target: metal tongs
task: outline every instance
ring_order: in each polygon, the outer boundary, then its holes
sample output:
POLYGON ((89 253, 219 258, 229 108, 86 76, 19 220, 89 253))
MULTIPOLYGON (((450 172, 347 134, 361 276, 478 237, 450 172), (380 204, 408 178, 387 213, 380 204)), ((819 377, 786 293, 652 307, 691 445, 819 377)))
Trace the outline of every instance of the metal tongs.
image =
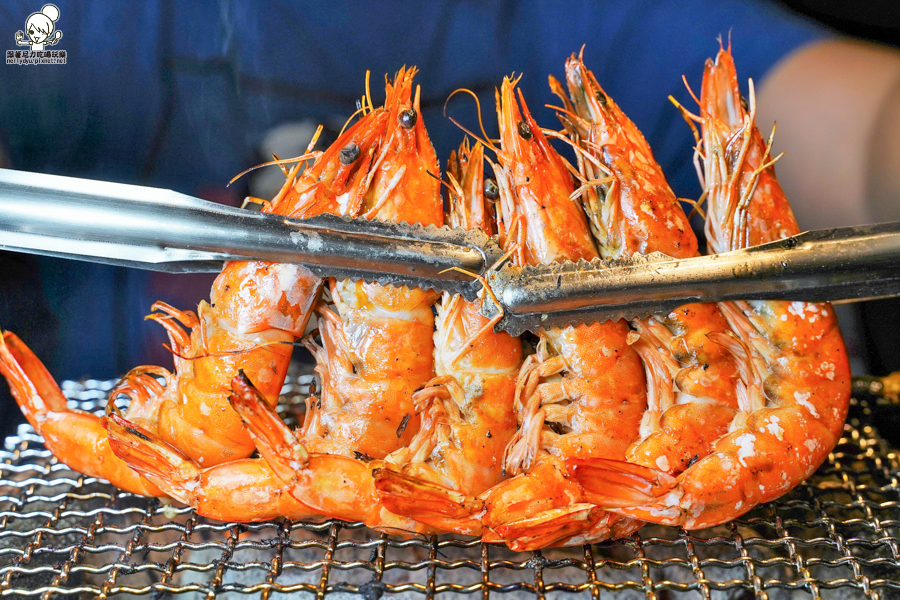
POLYGON ((495 240, 480 232, 362 220, 325 215, 309 219, 294 219, 219 205, 168 190, 0 169, 0 249, 170 272, 217 272, 227 260, 257 260, 303 264, 317 275, 447 291, 474 300, 483 284, 471 275, 485 278, 493 294, 485 294, 484 311, 488 317, 503 313, 497 326, 515 335, 545 327, 639 317, 667 311, 686 303, 732 300, 777 299, 812 301, 856 300, 900 294, 900 222, 808 232, 770 244, 712 256, 676 259, 658 253, 627 259, 557 264, 538 267, 497 266, 503 255, 495 240))

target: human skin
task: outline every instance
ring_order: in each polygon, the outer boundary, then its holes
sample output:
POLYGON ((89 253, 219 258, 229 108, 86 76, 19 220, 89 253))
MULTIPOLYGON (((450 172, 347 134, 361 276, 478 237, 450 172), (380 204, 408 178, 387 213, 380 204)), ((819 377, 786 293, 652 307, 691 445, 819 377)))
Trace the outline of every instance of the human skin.
POLYGON ((900 139, 900 52, 873 44, 845 39, 830 39, 807 45, 786 56, 769 71, 758 90, 758 125, 765 136, 777 119, 773 156, 783 151, 787 154, 776 166, 779 179, 802 228, 811 229, 900 220, 900 139))

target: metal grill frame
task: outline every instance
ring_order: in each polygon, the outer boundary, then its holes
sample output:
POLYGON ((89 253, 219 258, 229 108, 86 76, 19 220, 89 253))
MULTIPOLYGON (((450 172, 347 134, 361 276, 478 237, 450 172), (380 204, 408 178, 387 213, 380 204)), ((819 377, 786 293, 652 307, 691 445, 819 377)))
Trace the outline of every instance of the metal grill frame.
MULTIPOLYGON (((222 523, 196 516, 192 510, 125 493, 98 479, 83 476, 58 462, 42 445, 42 440, 27 423, 6 439, 0 455, 0 596, 59 598, 150 596, 156 598, 272 597, 282 593, 297 593, 310 598, 346 598, 348 593, 370 600, 382 597, 439 598, 503 595, 509 597, 649 598, 857 598, 884 600, 900 596, 900 456, 876 432, 872 422, 879 406, 888 403, 878 380, 860 378, 854 381, 854 398, 842 440, 816 474, 780 500, 757 508, 729 524, 688 533, 675 527, 647 526, 627 539, 589 546, 521 553, 456 535, 403 539, 369 531, 361 525, 334 521, 316 523, 281 520, 257 524, 222 523)), ((90 380, 81 383, 65 382, 62 387, 72 406, 99 412, 113 383, 90 380)), ((286 383, 280 412, 294 418, 309 379, 305 376, 286 383)))

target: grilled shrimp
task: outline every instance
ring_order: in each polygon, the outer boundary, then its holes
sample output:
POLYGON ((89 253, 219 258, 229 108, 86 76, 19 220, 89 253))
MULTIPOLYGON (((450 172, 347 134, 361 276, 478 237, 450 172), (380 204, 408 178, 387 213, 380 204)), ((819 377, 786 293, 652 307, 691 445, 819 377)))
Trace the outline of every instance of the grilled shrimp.
MULTIPOLYGON (((481 511, 483 503, 477 496, 501 480, 504 448, 515 432, 516 421, 512 405, 517 373, 521 363, 522 352, 520 340, 502 332, 494 333, 493 326, 500 317, 489 320, 481 314, 482 299, 470 303, 457 295, 444 294, 437 306, 434 359, 435 377, 412 396, 422 420, 420 429, 409 445, 394 451, 385 458, 386 468, 375 471, 375 481, 382 503, 394 513, 406 515, 443 530, 472 535, 481 535, 481 521, 472 515, 481 511)), ((449 223, 456 228, 479 228, 490 234, 494 233, 493 200, 497 199, 497 183, 484 177, 484 153, 479 142, 471 150, 466 142, 451 157, 447 171, 456 190, 451 197, 449 223)))
MULTIPOLYGON (((262 520, 275 516, 313 515, 313 511, 299 504, 283 489, 284 485, 264 460, 240 458, 224 463, 210 464, 200 452, 183 450, 155 428, 152 419, 138 420, 133 417, 133 407, 124 416, 111 414, 107 424, 114 452, 150 480, 156 481, 167 494, 194 507, 199 514, 224 520, 229 513, 237 520, 262 520), (256 495, 248 493, 254 485, 258 488, 256 495)), ((375 144, 381 141, 386 120, 385 111, 371 111, 343 134, 302 173, 291 172, 284 189, 264 210, 300 217, 307 217, 326 212, 339 213, 348 211, 348 200, 360 196, 371 176, 371 165, 375 144)), ((164 307, 172 314, 186 320, 184 324, 200 334, 188 336, 183 330, 168 323, 177 361, 185 360, 184 372, 205 362, 181 357, 191 352, 190 343, 203 343, 202 329, 192 313, 180 313, 169 307, 164 307)), ((147 373, 138 374, 133 372, 120 387, 130 386, 131 397, 147 402, 166 397, 169 388, 175 389, 179 381, 168 381, 165 389, 147 373), (145 379, 137 385, 133 382, 137 376, 145 379)), ((259 371, 239 369, 246 355, 232 363, 238 372, 229 384, 235 394, 246 395, 249 387, 268 404, 272 404, 270 385, 271 373, 265 373, 262 384, 250 383, 250 375, 261 376, 259 371)), ((229 288, 227 284, 220 289, 236 295, 237 300, 221 302, 223 306, 235 308, 242 297, 254 298, 253 289, 244 290, 229 288)), ((223 274, 236 265, 265 267, 267 263, 230 263, 223 274)), ((227 413, 237 416, 229 404, 227 413)), ((273 283, 261 277, 260 283, 273 283)))
MULTIPOLYGON (((275 404, 286 374, 294 342, 303 333, 323 282, 301 266, 260 262, 230 262, 213 283, 209 304, 201 301, 196 312, 179 310, 160 302, 153 305, 156 312, 149 317, 165 326, 175 358, 175 374, 158 367, 139 367, 131 371, 110 394, 111 400, 120 393, 131 397, 133 405, 157 405, 155 416, 144 427, 192 460, 206 467, 249 456, 256 448, 227 400, 231 380, 241 369, 270 404, 275 404), (161 376, 167 381, 163 390, 150 375, 161 376)), ((299 165, 290 172, 280 193, 262 211, 304 218, 324 213, 347 214, 353 212, 352 203, 368 187, 374 143, 380 140, 386 117, 383 111, 372 111, 342 134, 326 151, 307 155, 315 161, 300 173, 299 165)), ((124 418, 133 420, 130 408, 124 418)))
MULTIPOLYGON (((647 402, 641 360, 626 341, 630 329, 625 321, 556 329, 541 330, 537 354, 527 357, 520 371, 514 400, 520 427, 505 453, 504 462, 506 473, 516 476, 495 486, 486 496, 483 523, 489 529, 484 538, 504 542, 514 549, 531 549, 550 545, 586 543, 625 533, 630 525, 584 501, 580 487, 569 478, 564 461, 569 458, 605 457, 621 459, 636 434, 647 402)), ((558 260, 594 259, 598 256, 584 212, 572 198, 573 184, 564 162, 551 146, 529 112, 520 93, 521 110, 515 96, 515 81, 505 79, 498 95, 501 147, 497 153, 499 164, 494 167, 500 192, 500 215, 504 242, 518 265, 548 264, 558 260)))
MULTIPOLYGON (((13 332, 3 332, 0 336, 0 372, 8 381, 11 392, 28 421, 44 439, 45 446, 62 462, 73 469, 88 476, 106 479, 118 488, 132 493, 150 496, 166 495, 112 453, 107 435, 100 418, 93 414, 68 408, 66 399, 46 368, 24 343, 13 332)), ((136 421, 144 421, 140 406, 136 405, 132 410, 136 421)))
MULTIPOLYGON (((175 375, 160 367, 144 366, 132 370, 110 394, 110 404, 121 393, 130 397, 131 403, 123 418, 203 467, 247 456, 256 448, 227 402, 228 380, 240 369, 254 377, 269 404, 277 399, 295 338, 302 333, 322 283, 302 267, 256 262, 229 262, 212 287, 211 304, 201 302, 197 311, 180 311, 161 302, 153 305, 157 312, 150 317, 166 326, 175 358, 175 375)), ((1 355, 2 369, 22 410, 44 437, 49 449, 64 463, 86 474, 105 477, 122 489, 148 495, 163 494, 111 453, 100 421, 91 415, 69 410, 57 387, 38 360, 11 334, 6 335, 11 349, 1 355)), ((370 176, 373 143, 380 140, 387 116, 381 111, 373 111, 350 128, 325 153, 313 153, 316 162, 300 174, 295 166, 282 190, 264 210, 301 216, 344 210, 340 199, 355 198, 370 176)))
MULTIPOLYGON (((582 188, 582 200, 603 257, 614 258, 660 252, 679 258, 698 256, 696 239, 687 218, 640 131, 605 92, 581 58, 573 55, 566 63, 567 84, 571 100, 565 94, 560 83, 551 77, 551 87, 566 104, 560 115, 574 141, 583 149, 577 155, 579 169, 586 183, 582 188)), ((712 443, 726 432, 737 410, 736 385, 738 373, 734 357, 715 339, 729 331, 729 325, 715 304, 687 304, 664 316, 633 321, 628 341, 643 360, 648 386, 648 406, 641 423, 638 438, 625 453, 629 461, 677 475, 696 457, 709 454, 712 443)))
MULTIPOLYGON (((175 364, 175 373, 158 366, 142 366, 134 369, 111 391, 109 409, 113 409, 113 400, 122 393, 131 399, 131 406, 156 407, 146 425, 162 439, 192 459, 208 466, 248 456, 254 448, 239 419, 227 402, 228 382, 240 368, 253 375, 270 403, 276 401, 285 377, 296 337, 302 334, 321 286, 321 281, 301 266, 258 262, 232 262, 227 264, 212 286, 209 303, 201 300, 196 312, 179 310, 162 302, 155 302, 148 318, 162 324, 168 333, 175 364), (165 378, 165 387, 160 387, 157 377, 165 378)), ((134 421, 134 411, 129 407, 125 414, 134 421)))
MULTIPOLYGON (((389 453, 409 443, 419 427, 412 394, 434 377, 432 367, 434 320, 431 305, 436 299, 435 292, 349 281, 331 281, 330 288, 334 309, 321 305, 317 310, 321 344, 309 335, 303 342, 316 358, 322 382, 321 395, 310 397, 304 423, 297 435, 290 431, 265 402, 241 398, 234 406, 242 416, 259 449, 296 499, 325 515, 346 520, 361 520, 373 527, 419 531, 427 529, 409 519, 390 514, 379 502, 371 473, 389 453)), ((366 190, 359 195, 354 216, 441 225, 443 217, 438 186, 436 157, 419 114, 419 91, 412 97, 414 69, 402 70, 387 88, 386 117, 381 139, 374 146, 366 190)))
MULTIPOLYGON (((850 376, 844 345, 830 305, 777 301, 719 303, 719 307, 733 333, 711 336, 735 358, 739 373, 736 389, 738 408, 727 434, 716 440, 711 449, 676 477, 660 470, 625 462, 603 461, 575 466, 576 479, 589 491, 589 498, 607 508, 646 520, 694 529, 723 523, 744 513, 760 503, 776 499, 812 474, 839 440, 849 404, 850 376)), ((800 232, 775 175, 768 149, 755 124, 755 100, 751 81, 749 103, 742 99, 730 50, 722 48, 714 61, 707 61, 700 101, 702 141, 703 176, 708 203, 706 233, 710 251, 718 253, 772 241, 800 232)))
MULTIPOLYGON (((175 375, 162 367, 144 366, 132 370, 110 393, 107 410, 117 412, 114 401, 122 393, 132 400, 125 415, 193 459, 211 465, 249 455, 255 449, 236 414, 228 405, 220 382, 242 367, 256 376, 269 403, 275 401, 281 388, 296 335, 302 333, 321 282, 303 267, 263 263, 229 262, 212 287, 212 305, 201 301, 197 311, 180 311, 162 302, 155 303, 152 318, 165 325, 175 357, 175 375)), ((0 353, 0 371, 6 378, 21 409, 45 440, 48 448, 60 461, 85 474, 105 477, 122 489, 148 495, 161 495, 154 486, 148 486, 111 454, 101 423, 94 416, 68 409, 59 389, 38 359, 12 334, 7 332, 8 350, 0 353)))
MULTIPOLYGON (((281 517, 299 520, 318 518, 317 513, 293 498, 265 460, 261 458, 245 458, 204 468, 161 440, 153 432, 114 413, 107 417, 106 424, 110 444, 115 454, 172 498, 192 507, 198 515, 223 521, 242 522, 259 522, 281 517)), ((232 381, 233 394, 257 394, 242 371, 232 381)))
MULTIPOLYGON (((132 371, 111 394, 111 398, 122 392, 135 401, 159 404, 156 431, 161 439, 191 458, 206 466, 248 456, 256 448, 227 401, 230 382, 240 368, 272 405, 278 398, 296 338, 302 335, 321 287, 321 281, 301 266, 260 262, 230 262, 213 284, 210 303, 201 302, 196 313, 178 310, 158 302, 151 317, 166 326, 175 358, 175 375, 157 367, 140 367, 132 371), (165 391, 160 393, 147 374, 165 376, 165 391)), ((365 188, 370 174, 373 146, 384 127, 385 114, 373 111, 342 135, 328 150, 317 156, 314 163, 298 175, 293 169, 280 193, 262 211, 307 218, 321 213, 350 214, 353 202, 365 188)))

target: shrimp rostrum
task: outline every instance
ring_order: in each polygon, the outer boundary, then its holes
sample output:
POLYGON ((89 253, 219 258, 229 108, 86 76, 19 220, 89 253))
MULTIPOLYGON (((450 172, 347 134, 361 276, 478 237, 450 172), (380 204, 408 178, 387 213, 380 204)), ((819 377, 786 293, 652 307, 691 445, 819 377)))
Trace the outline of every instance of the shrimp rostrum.
MULTIPOLYGON (((575 475, 591 500, 609 509, 645 520, 693 529, 719 524, 740 516, 758 504, 775 499, 811 475, 825 459, 840 438, 849 403, 850 379, 847 357, 833 311, 829 305, 782 301, 720 302, 719 309, 728 322, 730 333, 710 336, 733 356, 739 372, 735 390, 738 408, 725 434, 715 441, 709 451, 697 456, 686 469, 674 476, 662 470, 624 461, 585 461, 574 466, 575 475)), ((794 235, 800 231, 775 176, 769 142, 761 136, 755 124, 756 104, 751 81, 748 101, 742 98, 730 50, 722 48, 714 61, 707 61, 701 91, 699 116, 685 114, 702 125, 701 159, 708 204, 706 230, 709 249, 716 254, 794 235)))

